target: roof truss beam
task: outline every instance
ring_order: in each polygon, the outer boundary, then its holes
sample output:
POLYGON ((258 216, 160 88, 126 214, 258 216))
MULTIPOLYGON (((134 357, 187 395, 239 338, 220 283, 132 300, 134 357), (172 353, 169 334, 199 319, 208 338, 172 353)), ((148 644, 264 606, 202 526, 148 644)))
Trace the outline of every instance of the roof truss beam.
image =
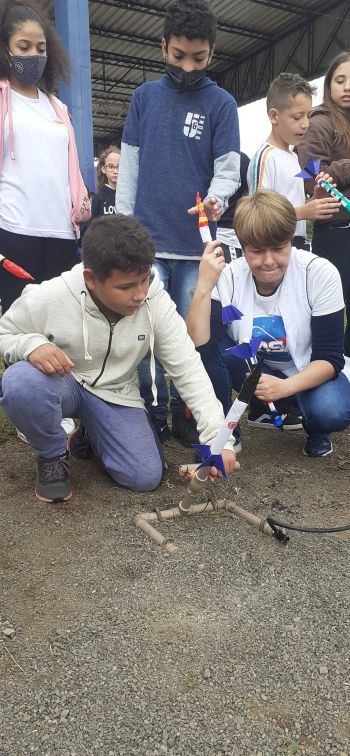
POLYGON ((95 49, 91 49, 91 62, 100 62, 106 65, 113 65, 116 63, 121 66, 128 67, 130 70, 135 69, 147 70, 159 73, 164 73, 164 63, 162 62, 144 58, 139 58, 95 49))
MULTIPOLYGON (((166 8, 162 8, 151 4, 147 4, 139 0, 92 0, 94 3, 115 8, 120 8, 132 11, 155 16, 161 18, 166 15, 166 8)), ((224 20, 218 19, 218 29, 229 33, 262 40, 267 40, 271 39, 271 35, 241 26, 236 25, 225 22, 224 20)))
MULTIPOLYGON (((144 37, 137 35, 130 34, 116 30, 112 30, 96 27, 90 25, 90 33, 101 38, 106 38, 117 39, 137 44, 143 44, 160 49, 160 40, 155 38, 148 37, 144 37)), ((215 49, 214 58, 231 62, 235 62, 238 58, 230 54, 224 53, 215 49)))
POLYGON ((309 10, 288 2, 284 2, 277 0, 249 0, 252 2, 260 6, 265 6, 274 9, 308 17, 311 13, 318 14, 319 11, 309 9, 309 10))

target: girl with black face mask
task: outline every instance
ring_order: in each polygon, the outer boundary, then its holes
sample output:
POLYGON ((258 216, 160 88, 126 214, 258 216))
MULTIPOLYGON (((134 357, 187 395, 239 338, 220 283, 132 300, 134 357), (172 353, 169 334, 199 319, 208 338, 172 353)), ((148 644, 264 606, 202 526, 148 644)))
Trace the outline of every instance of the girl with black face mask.
MULTIPOLYGON (((66 106, 52 95, 59 77, 67 78, 68 65, 65 54, 53 27, 35 0, 0 0, 0 252, 30 272, 37 283, 61 274, 78 262, 77 247, 78 223, 90 217, 90 203, 80 174, 74 134, 66 106)), ((0 269, 0 294, 4 311, 20 295, 25 282, 0 269)))

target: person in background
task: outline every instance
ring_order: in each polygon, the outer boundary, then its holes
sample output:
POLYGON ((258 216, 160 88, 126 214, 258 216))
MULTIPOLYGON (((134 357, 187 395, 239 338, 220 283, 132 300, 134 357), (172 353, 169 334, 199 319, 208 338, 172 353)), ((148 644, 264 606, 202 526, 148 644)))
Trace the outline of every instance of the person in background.
POLYGON ((247 173, 250 160, 246 153, 240 152, 240 187, 231 198, 230 196, 228 208, 218 221, 217 228, 216 239, 219 241, 224 252, 225 260, 228 264, 231 260, 242 256, 242 251, 240 243, 233 227, 233 218, 236 206, 241 197, 248 193, 247 173))
MULTIPOLYGON (((240 146, 237 107, 234 98, 205 75, 214 53, 217 23, 210 4, 204 0, 175 0, 167 6, 162 43, 165 73, 159 80, 145 83, 134 91, 122 137, 120 168, 116 196, 117 211, 137 218, 149 232, 156 249, 155 264, 164 286, 177 306, 180 315, 185 318, 195 289, 203 246, 198 229, 195 204, 197 191, 201 194, 214 237, 216 232, 216 222, 227 207, 229 198, 239 187, 240 146)), ((153 405, 149 364, 145 360, 139 371, 142 394, 161 440, 166 440, 170 433, 167 423, 169 394, 163 371, 158 364, 157 373, 158 405, 153 405)), ((190 446, 198 440, 196 424, 175 389, 171 386, 172 433, 184 446, 190 446)))
MULTIPOLYGON (((321 169, 331 175, 337 187, 350 200, 350 51, 339 53, 332 62, 325 76, 323 103, 314 109, 311 115, 309 128, 297 147, 299 161, 303 169, 309 157, 320 159, 321 169)), ((338 269, 341 277, 346 307, 347 323, 345 333, 345 354, 350 357, 350 214, 340 206, 339 213, 332 218, 318 218, 314 225, 312 243, 313 252, 331 261, 338 269)), ((314 181, 306 181, 306 191, 313 193, 314 181)))
POLYGON ((310 244, 306 237, 306 220, 331 219, 339 212, 339 202, 329 196, 324 197, 324 192, 316 186, 311 200, 305 203, 304 180, 295 176, 300 170, 298 158, 292 147, 299 144, 307 132, 309 125, 309 116, 312 106, 312 96, 316 90, 301 75, 284 72, 280 74, 270 85, 267 95, 267 111, 271 126, 271 132, 268 138, 254 155, 248 169, 248 184, 251 193, 264 189, 272 189, 284 195, 296 209, 297 220, 296 233, 292 244, 299 249, 310 249, 310 244))
MULTIPOLYGON (((330 434, 347 428, 350 423, 350 361, 343 353, 344 305, 340 276, 334 264, 305 250, 299 250, 292 246, 296 223, 295 209, 285 197, 273 191, 265 190, 242 198, 236 209, 234 224, 245 255, 226 266, 223 255, 216 241, 208 245, 201 262, 197 287, 187 319, 188 332, 196 345, 225 412, 231 403, 232 388, 239 391, 247 371, 246 361, 225 351, 242 340, 261 339, 257 355, 264 359, 262 375, 253 398, 260 403, 262 409, 272 401, 283 414, 290 407, 300 413, 306 436, 303 452, 307 457, 327 457, 333 450, 330 434), (231 293, 233 305, 243 312, 243 317, 224 328, 221 319, 221 306, 213 289, 222 270, 231 293)), ((247 424, 276 431, 270 421, 257 423, 252 401, 247 424)))
MULTIPOLYGON (((81 176, 74 133, 66 106, 53 95, 60 77, 67 77, 68 64, 64 51, 53 27, 38 3, 33 0, 0 0, 0 251, 31 274, 37 283, 51 278, 72 267, 77 261, 77 238, 80 222, 90 218, 90 202, 81 176)), ((0 293, 4 313, 21 292, 25 283, 0 268, 0 293)))
POLYGON ((112 145, 101 152, 97 166, 97 179, 99 191, 92 197, 92 218, 102 215, 108 215, 116 213, 115 202, 115 195, 117 184, 119 170, 120 154, 120 149, 116 146, 112 145))

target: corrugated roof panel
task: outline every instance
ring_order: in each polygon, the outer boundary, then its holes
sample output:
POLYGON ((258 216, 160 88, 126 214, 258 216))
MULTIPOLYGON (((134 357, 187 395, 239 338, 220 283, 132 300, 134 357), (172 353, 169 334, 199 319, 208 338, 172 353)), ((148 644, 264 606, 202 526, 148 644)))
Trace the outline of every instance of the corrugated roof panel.
MULTIPOLYGON (((105 136, 108 129, 115 132, 123 121, 133 89, 143 82, 159 77, 162 69, 162 57, 160 47, 165 13, 169 0, 130 0, 129 7, 117 7, 118 0, 89 0, 91 36, 94 126, 96 135, 105 136), (145 7, 141 12, 134 6, 145 7), (159 8, 159 16, 155 11, 159 8)), ((211 66, 212 74, 233 67, 236 60, 241 60, 253 55, 273 41, 322 12, 332 23, 337 14, 336 4, 330 0, 253 0, 211 0, 212 7, 218 18, 217 51, 211 66)), ((53 18, 53 0, 41 0, 43 6, 53 18)), ((282 55, 279 50, 277 54, 282 60, 282 55)))

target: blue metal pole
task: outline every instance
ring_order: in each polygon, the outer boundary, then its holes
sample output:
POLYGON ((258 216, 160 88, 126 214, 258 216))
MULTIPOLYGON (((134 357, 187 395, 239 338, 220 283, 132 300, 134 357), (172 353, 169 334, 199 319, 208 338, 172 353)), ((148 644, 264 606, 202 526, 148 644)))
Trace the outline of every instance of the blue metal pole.
POLYGON ((89 19, 89 0, 55 0, 55 21, 56 29, 69 55, 70 61, 70 80, 68 84, 61 82, 59 93, 61 99, 67 106, 72 116, 79 156, 80 166, 85 183, 89 189, 95 190, 95 174, 94 165, 92 101, 90 48, 89 19))

